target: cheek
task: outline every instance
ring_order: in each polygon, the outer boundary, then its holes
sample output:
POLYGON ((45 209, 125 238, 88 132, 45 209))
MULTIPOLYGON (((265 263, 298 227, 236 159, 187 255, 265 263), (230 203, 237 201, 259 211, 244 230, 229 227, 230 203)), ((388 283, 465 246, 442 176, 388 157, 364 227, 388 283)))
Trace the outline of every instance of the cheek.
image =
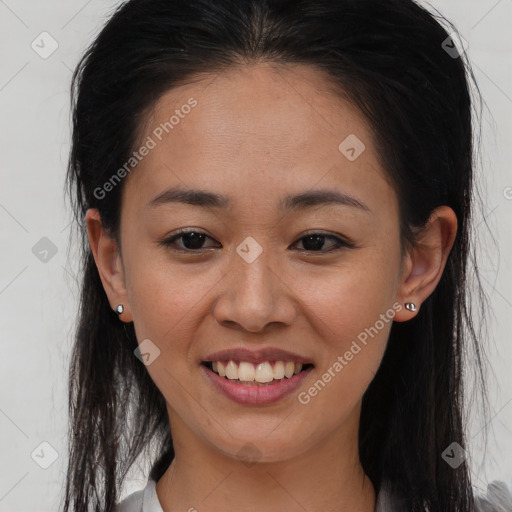
POLYGON ((184 265, 173 265, 164 257, 159 254, 155 258, 155 251, 133 251, 129 263, 129 273, 130 277, 128 291, 130 303, 138 336, 148 337, 163 342, 174 337, 175 331, 183 330, 182 326, 191 315, 196 307, 200 308, 202 299, 207 300, 209 290, 213 288, 215 276, 211 276, 212 281, 210 285, 203 272, 198 272, 196 267, 184 265))
POLYGON ((297 286, 303 286, 301 293, 305 300, 304 304, 314 333, 320 359, 318 369, 322 382, 317 385, 318 391, 329 388, 331 393, 324 393, 324 399, 342 400, 346 403, 358 401, 373 378, 383 357, 395 313, 396 273, 390 268, 398 270, 398 263, 369 254, 353 260, 353 264, 332 272, 327 279, 323 278, 297 280, 297 286))
POLYGON ((293 278, 294 290, 303 303, 305 315, 309 310, 311 318, 316 318, 318 326, 322 328, 323 338, 332 340, 335 346, 337 341, 355 337, 366 328, 373 326, 376 321, 392 307, 397 292, 397 277, 399 269, 399 262, 393 258, 383 258, 375 251, 355 253, 340 265, 327 269, 317 269, 308 273, 298 274, 293 278))
POLYGON ((330 409, 332 417, 328 422, 333 425, 347 417, 361 399, 380 366, 386 347, 395 312, 385 281, 371 281, 355 274, 349 274, 332 280, 320 290, 313 288, 309 297, 310 319, 314 323, 315 341, 319 358, 314 378, 298 398, 300 403, 309 405, 320 413, 330 409))
POLYGON ((196 362, 190 352, 194 347, 194 333, 198 327, 198 312, 202 311, 201 300, 208 300, 208 288, 205 278, 194 271, 175 268, 167 263, 163 265, 148 258, 141 258, 144 264, 133 270, 129 293, 136 336, 139 341, 150 339, 159 350, 159 356, 146 369, 155 383, 169 403, 179 407, 182 412, 194 410, 194 401, 188 393, 183 391, 181 383, 190 381, 190 373, 195 371, 196 362))

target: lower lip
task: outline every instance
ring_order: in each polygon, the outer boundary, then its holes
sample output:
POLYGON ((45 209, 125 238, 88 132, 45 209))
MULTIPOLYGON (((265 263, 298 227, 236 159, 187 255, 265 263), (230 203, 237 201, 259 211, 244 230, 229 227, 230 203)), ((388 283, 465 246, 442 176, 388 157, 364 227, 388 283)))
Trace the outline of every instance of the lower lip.
POLYGON ((226 396, 236 402, 242 404, 264 405, 275 402, 288 395, 298 388, 301 383, 309 374, 313 368, 313 366, 289 378, 285 378, 271 385, 245 385, 218 375, 205 366, 200 365, 203 371, 214 386, 226 396))

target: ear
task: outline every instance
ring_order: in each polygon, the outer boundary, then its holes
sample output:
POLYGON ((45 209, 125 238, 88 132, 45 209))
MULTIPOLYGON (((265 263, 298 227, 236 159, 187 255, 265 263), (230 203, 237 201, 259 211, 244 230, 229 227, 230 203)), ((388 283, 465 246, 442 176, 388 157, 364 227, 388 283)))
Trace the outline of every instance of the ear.
POLYGON ((418 313, 421 304, 432 294, 441 278, 449 254, 453 246, 457 231, 457 218, 453 210, 447 206, 440 206, 433 211, 425 227, 415 235, 415 246, 409 250, 405 257, 404 268, 397 296, 398 302, 403 305, 407 302, 413 302, 416 306, 417 311, 413 312, 403 308, 395 314, 394 321, 405 321, 410 319, 418 313))
POLYGON ((116 242, 103 227, 99 211, 91 208, 86 211, 86 221, 89 241, 93 255, 103 286, 108 298, 111 308, 115 311, 117 305, 122 304, 124 309, 123 313, 119 316, 122 321, 131 323, 132 319, 131 311, 129 306, 125 284, 125 279, 121 256, 118 250, 116 242))

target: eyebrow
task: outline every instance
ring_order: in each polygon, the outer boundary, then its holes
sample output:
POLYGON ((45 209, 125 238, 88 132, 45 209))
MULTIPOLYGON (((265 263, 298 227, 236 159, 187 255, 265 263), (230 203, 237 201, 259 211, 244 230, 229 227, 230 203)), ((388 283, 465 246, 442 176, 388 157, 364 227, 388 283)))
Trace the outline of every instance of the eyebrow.
MULTIPOLYGON (((335 190, 327 189, 325 190, 312 190, 296 195, 289 195, 283 198, 278 204, 278 211, 293 211, 306 209, 318 206, 326 206, 335 204, 354 207, 366 211, 370 212, 370 208, 357 199, 345 193, 335 190)), ((159 194, 148 203, 148 208, 153 208, 165 204, 179 203, 206 208, 227 209, 232 206, 232 202, 227 196, 203 190, 195 189, 185 189, 172 187, 159 194)))

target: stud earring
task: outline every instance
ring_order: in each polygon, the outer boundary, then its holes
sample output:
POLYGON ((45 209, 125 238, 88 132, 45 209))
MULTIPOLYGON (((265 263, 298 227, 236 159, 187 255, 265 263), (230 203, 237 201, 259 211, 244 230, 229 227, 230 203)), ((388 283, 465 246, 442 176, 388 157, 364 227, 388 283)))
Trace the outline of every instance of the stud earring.
POLYGON ((413 312, 416 311, 417 308, 415 304, 411 302, 406 302, 405 304, 405 308, 408 310, 413 312))
POLYGON ((117 305, 117 306, 115 310, 118 315, 121 315, 122 314, 124 310, 124 306, 121 304, 117 305))

